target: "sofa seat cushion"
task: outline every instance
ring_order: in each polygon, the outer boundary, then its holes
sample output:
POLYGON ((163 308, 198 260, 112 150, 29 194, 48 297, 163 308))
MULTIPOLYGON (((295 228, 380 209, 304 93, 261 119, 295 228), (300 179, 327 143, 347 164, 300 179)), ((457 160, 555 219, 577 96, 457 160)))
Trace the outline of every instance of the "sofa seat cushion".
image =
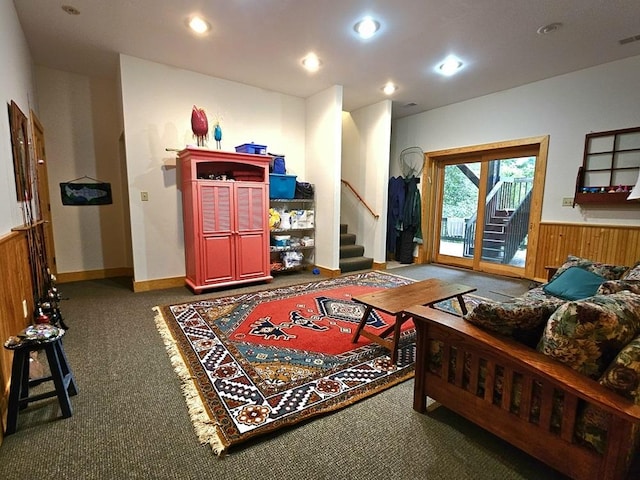
POLYGON ((595 294, 601 284, 605 282, 605 278, 581 267, 573 266, 563 271, 542 287, 545 293, 567 300, 577 300, 589 297, 595 294))
POLYGON ((464 317, 467 321, 487 330, 509 336, 522 343, 535 347, 542 333, 544 326, 551 315, 558 307, 557 303, 544 300, 526 299, 522 300, 517 298, 515 300, 504 302, 479 303, 471 312, 464 317))
POLYGON ((578 267, 596 274, 608 280, 618 280, 629 270, 629 266, 622 266, 603 263, 571 255, 569 255, 564 263, 556 272, 553 276, 550 281, 554 280, 566 270, 572 267, 578 267))
POLYGON ((640 281, 640 261, 630 268, 622 275, 621 280, 634 281, 640 281))
POLYGON ((566 302, 566 300, 547 294, 544 290, 545 284, 533 288, 516 298, 516 299, 520 301, 539 302, 543 301, 555 304, 556 308, 566 302))
POLYGON ((605 281, 597 290, 596 294, 600 295, 600 294, 604 295, 621 292, 626 290, 636 294, 640 294, 640 280, 613 280, 605 281))
POLYGON ((609 295, 598 295, 582 300, 568 302, 560 306, 550 317, 537 348, 540 352, 566 364, 572 368, 596 380, 602 375, 609 364, 621 349, 635 337, 640 328, 640 296, 627 291, 623 291, 609 295))
POLYGON ((633 401, 636 405, 640 405, 640 336, 637 336, 621 350, 602 376, 599 381, 599 383, 615 391, 628 399, 633 401))
MULTIPOLYGON (((640 405, 640 337, 636 337, 622 349, 599 380, 600 384, 633 401, 636 405, 640 405)), ((601 453, 605 450, 608 424, 610 420, 610 414, 591 404, 585 404, 576 426, 576 437, 582 442, 591 446, 601 453)), ((637 445, 640 440, 640 425, 635 424, 629 441, 637 445)))

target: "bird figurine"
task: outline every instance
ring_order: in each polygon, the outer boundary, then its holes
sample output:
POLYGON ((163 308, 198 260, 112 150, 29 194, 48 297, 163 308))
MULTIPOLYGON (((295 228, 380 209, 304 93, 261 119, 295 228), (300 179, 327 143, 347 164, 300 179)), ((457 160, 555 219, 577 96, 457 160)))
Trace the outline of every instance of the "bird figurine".
POLYGON ((221 149, 222 130, 219 122, 216 122, 215 126, 214 127, 214 138, 216 142, 216 147, 217 149, 221 149))
POLYGON ((208 139, 208 121, 204 109, 199 109, 194 105, 192 109, 191 121, 191 125, 193 133, 196 138, 198 146, 205 146, 208 139))

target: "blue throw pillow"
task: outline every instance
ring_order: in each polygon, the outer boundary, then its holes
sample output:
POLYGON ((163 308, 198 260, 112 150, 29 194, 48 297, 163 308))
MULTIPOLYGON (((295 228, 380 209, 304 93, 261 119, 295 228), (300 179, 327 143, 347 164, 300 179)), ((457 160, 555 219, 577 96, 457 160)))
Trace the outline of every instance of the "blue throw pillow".
POLYGON ((570 267, 544 286, 543 287, 544 292, 551 295, 568 300, 578 300, 595 295, 599 287, 606 280, 603 277, 587 270, 577 267, 570 267))

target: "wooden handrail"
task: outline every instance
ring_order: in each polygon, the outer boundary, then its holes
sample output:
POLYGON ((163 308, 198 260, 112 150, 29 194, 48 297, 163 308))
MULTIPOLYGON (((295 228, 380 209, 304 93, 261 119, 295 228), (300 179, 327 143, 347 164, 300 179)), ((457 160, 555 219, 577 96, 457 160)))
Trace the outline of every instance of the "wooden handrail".
POLYGON ((353 193, 358 199, 372 215, 375 219, 379 219, 379 215, 374 212, 365 201, 357 192, 354 188, 347 180, 341 179, 341 182, 347 186, 353 193))

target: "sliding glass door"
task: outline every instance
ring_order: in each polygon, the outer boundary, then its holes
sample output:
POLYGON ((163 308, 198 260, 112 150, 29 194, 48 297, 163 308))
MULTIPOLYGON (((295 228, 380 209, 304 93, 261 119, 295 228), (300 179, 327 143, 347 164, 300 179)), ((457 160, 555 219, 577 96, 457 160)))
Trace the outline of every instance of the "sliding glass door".
POLYGON ((526 264, 531 222, 530 218, 537 161, 537 150, 525 148, 501 152, 484 152, 478 155, 444 159, 436 165, 437 193, 435 256, 436 262, 497 273, 522 276, 526 264), (520 153, 514 157, 508 153, 520 153))
POLYGON ((455 257, 447 261, 464 265, 471 265, 473 256, 473 242, 478 209, 479 187, 481 164, 480 162, 443 165, 441 182, 442 186, 439 244, 438 253, 443 257, 455 257), (468 243, 471 238, 471 245, 468 243))

